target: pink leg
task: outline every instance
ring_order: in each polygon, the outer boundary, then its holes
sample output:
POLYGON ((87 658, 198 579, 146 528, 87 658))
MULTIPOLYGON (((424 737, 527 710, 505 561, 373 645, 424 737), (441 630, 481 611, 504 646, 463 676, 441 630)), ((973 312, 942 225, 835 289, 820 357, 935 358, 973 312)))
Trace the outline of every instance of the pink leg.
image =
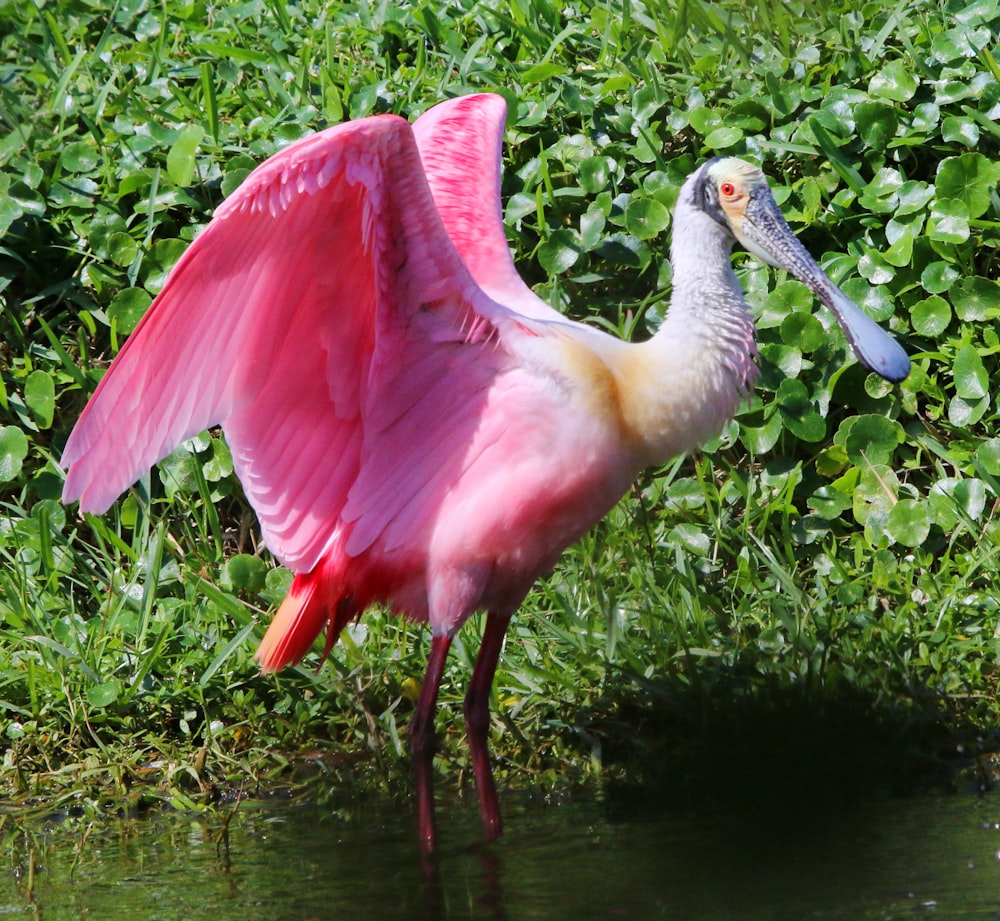
POLYGON ((417 796, 420 840, 423 851, 430 854, 435 848, 435 833, 433 783, 433 758, 436 751, 436 738, 434 726, 434 716, 439 688, 446 660, 451 643, 451 636, 433 636, 430 654, 423 684, 414 714, 409 727, 409 744, 414 773, 417 796))
POLYGON ((488 750, 489 702, 492 685, 500 653, 510 617, 490 612, 487 616, 482 643, 465 699, 464 710, 468 738, 479 799, 484 831, 489 840, 502 834, 502 820, 488 750))

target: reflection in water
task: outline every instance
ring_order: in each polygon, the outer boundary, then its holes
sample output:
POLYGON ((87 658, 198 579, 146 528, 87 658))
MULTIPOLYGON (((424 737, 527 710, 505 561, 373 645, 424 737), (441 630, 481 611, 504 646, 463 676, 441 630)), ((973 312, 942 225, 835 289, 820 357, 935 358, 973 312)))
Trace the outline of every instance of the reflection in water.
MULTIPOLYGON (((471 847, 466 854, 479 864, 478 885, 469 889, 469 896, 475 901, 467 916, 504 921, 507 917, 501 886, 502 862, 493 842, 471 847)), ((443 876, 449 871, 442 864, 441 859, 421 854, 421 865, 424 878, 424 886, 421 900, 419 917, 428 921, 449 917, 448 902, 443 876)))
POLYGON ((228 849, 219 846, 220 822, 213 827, 177 814, 109 823, 83 836, 59 825, 31 838, 7 835, 5 852, 11 859, 0 886, 0 913, 47 920, 125 918, 187 921, 207 915, 211 921, 356 918, 387 919, 495 919, 668 918, 678 921, 904 918, 936 906, 935 917, 996 918, 1000 908, 1000 797, 968 793, 848 803, 787 802, 779 795, 748 810, 724 799, 685 812, 636 790, 626 796, 575 794, 555 803, 540 797, 504 797, 508 816, 506 837, 489 844, 477 844, 479 816, 467 800, 444 797, 440 802, 442 847, 435 859, 422 866, 411 811, 392 802, 364 801, 350 817, 313 806, 243 803, 228 827, 228 849), (26 870, 33 860, 32 901, 27 896, 26 870))

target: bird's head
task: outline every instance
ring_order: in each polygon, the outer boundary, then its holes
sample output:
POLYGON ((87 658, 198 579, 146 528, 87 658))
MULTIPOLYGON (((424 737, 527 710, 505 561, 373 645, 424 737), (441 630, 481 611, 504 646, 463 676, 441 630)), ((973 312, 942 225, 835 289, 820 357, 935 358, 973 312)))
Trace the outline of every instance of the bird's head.
POLYGON ((683 191, 688 203, 714 220, 749 252, 768 264, 788 271, 809 287, 835 316, 857 356, 867 367, 891 381, 900 381, 907 376, 911 363, 901 346, 852 302, 826 275, 793 234, 772 195, 765 175, 759 168, 738 158, 718 157, 707 162, 689 178, 683 191))

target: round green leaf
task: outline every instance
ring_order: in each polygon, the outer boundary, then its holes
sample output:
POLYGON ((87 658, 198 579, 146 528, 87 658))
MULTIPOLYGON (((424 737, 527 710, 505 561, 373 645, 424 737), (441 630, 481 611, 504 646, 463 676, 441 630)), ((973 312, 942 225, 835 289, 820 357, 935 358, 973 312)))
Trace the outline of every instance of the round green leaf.
POLYGON ((675 205, 678 193, 677 178, 667 171, 653 170, 642 180, 642 189, 645 194, 655 198, 670 208, 675 205))
POLYGON ((989 408, 990 402, 989 397, 984 397, 978 400, 969 400, 960 396, 956 396, 948 402, 948 420, 954 426, 961 428, 967 427, 976 423, 981 420, 989 408))
POLYGON ((252 170, 251 168, 235 168, 227 171, 224 175, 222 180, 221 189, 224 196, 228 197, 240 187, 252 170))
POLYGON ((179 186, 187 186, 192 184, 195 169, 195 156, 198 146, 205 135, 204 129, 199 125, 187 125, 181 130, 177 139, 168 152, 167 157, 167 172, 172 181, 179 186))
MULTIPOLYGON (((777 285, 767 297, 766 309, 768 317, 782 318, 798 310, 804 314, 811 314, 814 306, 814 296, 811 290, 805 285, 795 280, 789 280, 777 285)), ((776 325, 762 318, 761 326, 770 325, 776 325)))
POLYGON ((987 497, 986 485, 983 480, 974 478, 964 479, 951 477, 937 480, 927 494, 935 522, 944 530, 952 530, 962 521, 976 522, 981 518, 986 507, 987 497))
POLYGON ((580 164, 579 173, 579 180, 581 188, 589 194, 594 195, 605 189, 609 183, 611 175, 611 169, 609 163, 609 158, 602 156, 594 156, 586 159, 580 164))
POLYGON ((911 321, 914 331, 921 335, 933 338, 940 336, 947 328, 951 321, 951 310, 949 304, 942 298, 936 295, 918 302, 911 310, 911 321))
POLYGON ((887 526, 889 510, 882 508, 876 508, 869 511, 864 524, 864 535, 870 547, 874 549, 886 548, 890 543, 886 530, 887 526))
POLYGON ((25 381, 23 394, 25 403, 30 411, 33 420, 40 429, 47 429, 52 425, 55 403, 55 391, 53 379, 49 373, 41 369, 37 369, 29 374, 25 381))
POLYGON ((747 449, 756 454, 761 454, 771 450, 777 442, 782 432, 782 419, 781 414, 776 412, 766 419, 763 425, 757 426, 751 426, 741 423, 741 430, 740 439, 747 449))
POLYGON ((795 436, 806 442, 817 442, 826 436, 825 420, 816 410, 811 401, 805 385, 800 381, 792 379, 785 379, 778 388, 777 399, 783 425, 795 436))
POLYGON ((120 199, 127 195, 141 195, 148 190, 152 183, 152 173, 144 170, 136 170, 124 176, 118 186, 117 192, 120 199))
POLYGON ((257 593, 268 605, 278 605, 286 595, 294 577, 292 573, 283 567, 275 567, 269 569, 266 574, 264 589, 257 593))
POLYGON ((940 119, 940 106, 932 102, 919 103, 915 108, 911 124, 914 131, 919 132, 934 132, 940 119))
POLYGON ((822 476, 831 478, 840 475, 848 465, 849 461, 843 445, 837 444, 831 444, 820 451, 816 458, 816 471, 822 476))
POLYGON ((905 432, 900 422, 875 414, 865 414, 846 419, 839 429, 835 438, 836 442, 843 445, 852 464, 863 467, 890 463, 896 448, 905 438, 905 432))
POLYGON ((969 210, 963 201, 939 197, 934 203, 927 227, 927 233, 930 239, 945 243, 963 243, 970 237, 969 210))
POLYGON ((1000 283, 980 276, 965 276, 951 289, 951 299, 958 317, 964 321, 976 323, 990 320, 991 312, 995 312, 1000 301, 1000 283))
POLYGON ((116 679, 111 679, 103 683, 89 687, 86 692, 86 697, 89 704, 95 708, 101 708, 108 707, 116 701, 122 689, 120 680, 116 679))
POLYGON ((1000 438, 994 437, 985 441, 978 447, 975 457, 977 463, 981 466, 983 471, 993 476, 1000 476, 1000 438))
POLYGON ((7 196, 19 206, 21 212, 36 217, 44 216, 46 209, 45 199, 38 190, 21 181, 17 181, 9 185, 7 196))
POLYGON ((572 232, 567 229, 558 229, 552 235, 538 247, 538 259, 544 270, 550 275, 557 275, 566 271, 574 265, 579 258, 580 251, 572 232))
MULTIPOLYGON (((973 56, 976 52, 977 48, 970 43, 970 33, 963 29, 950 29, 939 33, 935 36, 931 44, 931 52, 937 60, 944 63, 959 62, 964 58, 973 56)), ((963 20, 966 12, 963 10, 963 20)))
POLYGON ((873 96, 890 99, 896 102, 904 102, 910 99, 916 91, 917 85, 916 79, 907 69, 903 60, 897 58, 872 77, 869 83, 869 93, 873 96))
POLYGON ((603 214, 598 210, 591 209, 580 216, 579 231, 581 247, 587 251, 591 250, 599 246, 606 224, 606 220, 603 214))
POLYGON ((85 228, 86 238, 91 249, 98 255, 105 258, 111 255, 111 239, 115 234, 127 232, 127 224, 119 213, 109 211, 103 208, 98 208, 97 212, 88 217, 85 228))
POLYGON ((139 322, 152 301, 150 294, 142 288, 125 288, 116 294, 107 310, 108 318, 116 321, 118 332, 122 335, 127 335, 131 333, 139 322))
POLYGON ((198 467, 199 461, 194 453, 190 442, 184 442, 157 464, 166 496, 172 498, 180 492, 193 493, 197 491, 200 477, 198 467))
POLYGON ((692 524, 682 523, 671 528, 667 536, 667 541, 672 545, 677 545, 698 556, 707 556, 711 550, 711 542, 708 535, 701 529, 692 524))
POLYGON ((0 427, 0 482, 7 482, 16 478, 21 471, 23 462, 28 452, 28 441, 24 433, 20 428, 13 426, 0 427))
POLYGON ((827 520, 832 520, 840 516, 842 512, 851 508, 853 504, 851 497, 833 485, 824 485, 815 491, 807 500, 808 506, 818 515, 827 520))
POLYGON ((829 104, 826 104, 812 115, 811 121, 812 127, 819 126, 822 131, 840 138, 847 138, 853 136, 856 130, 856 124, 852 108, 844 100, 836 100, 829 104))
POLYGON ((143 286, 149 291, 155 294, 159 292, 165 283, 170 271, 186 250, 189 244, 180 238, 167 238, 158 241, 150 248, 143 262, 143 271, 145 275, 143 286))
POLYGON ((896 385, 877 374, 869 374, 865 377, 864 384, 864 389, 866 394, 874 399, 879 400, 883 399, 895 392, 896 385))
POLYGON ((895 211, 898 205, 898 193, 904 182, 903 177, 896 168, 886 167, 879 170, 861 194, 860 201, 864 207, 876 213, 890 213, 895 211))
POLYGON ((934 521, 942 530, 949 531, 955 528, 960 519, 958 508, 954 495, 955 486, 961 481, 956 478, 950 477, 937 480, 931 487, 928 493, 928 502, 934 521))
POLYGON ((651 239, 666 229, 670 222, 670 214, 665 205, 653 198, 641 198, 630 201, 626 209, 625 219, 627 231, 641 240, 651 239))
POLYGON ((886 523, 886 530, 891 539, 898 543, 908 547, 918 547, 926 541, 930 529, 931 519, 925 504, 913 499, 902 499, 895 504, 889 512, 886 523))
POLYGON ((974 147, 978 144, 980 133, 978 124, 972 118, 962 117, 949 117, 944 119, 942 126, 942 138, 948 142, 961 144, 967 147, 974 147))
POLYGON ((781 326, 781 336, 783 341, 789 345, 794 346, 805 352, 809 352, 821 347, 827 339, 827 333, 821 322, 812 314, 800 311, 795 311, 783 319, 781 326))
POLYGON ((858 262, 858 273, 872 285, 880 285, 887 284, 895 278, 895 268, 885 262, 880 253, 870 250, 862 255, 858 262))
POLYGON ((562 75, 567 72, 565 66, 552 62, 544 62, 528 67, 520 76, 520 82, 526 85, 536 84, 545 82, 562 75))
POLYGON ((739 128, 731 125, 724 125, 714 129, 707 134, 705 138, 705 145, 712 150, 725 150, 732 147, 737 144, 743 139, 744 135, 743 131, 739 128))
POLYGON ((125 267, 131 265, 138 255, 138 243, 127 233, 118 231, 111 233, 107 240, 107 248, 111 259, 116 265, 125 267))
POLYGON ((99 155, 93 144, 83 141, 78 141, 66 145, 60 155, 60 165, 66 170, 73 173, 83 173, 94 169, 99 161, 99 155))
POLYGON ((684 509, 691 509, 703 507, 706 502, 704 487, 699 481, 692 477, 682 477, 669 484, 664 491, 663 500, 665 507, 674 513, 684 509))
POLYGON ((937 294, 947 291, 959 277, 959 271, 948 263, 941 261, 935 261, 927 265, 921 274, 921 285, 928 293, 937 294))
POLYGON ((96 182, 88 177, 77 176, 67 180, 62 180, 53 184, 48 195, 48 200, 50 204, 62 209, 82 209, 88 211, 92 210, 96 199, 99 194, 99 188, 96 182))
POLYGON ((203 464, 203 472, 208 482, 215 482, 232 474, 233 470, 232 456, 229 447, 222 438, 211 438, 211 457, 203 464))
POLYGON ((914 180, 906 180, 898 190, 898 206, 896 210, 897 216, 915 213, 924 209, 934 196, 934 188, 925 182, 914 180))
POLYGON ((773 388, 778 387, 784 379, 797 377, 801 370, 803 362, 802 353, 798 347, 773 343, 765 343, 759 347, 760 362, 762 370, 762 383, 773 388), (776 368, 779 372, 776 379, 772 368, 776 368))
POLYGON ((898 478, 893 468, 883 465, 862 468, 851 493, 854 517, 858 523, 868 526, 869 518, 873 513, 880 516, 880 521, 884 523, 890 510, 896 503, 899 485, 898 478))
POLYGON ((53 534, 58 534, 66 525, 66 507, 56 499, 43 499, 31 506, 31 517, 37 521, 40 529, 43 525, 53 534))
POLYGON ((18 203, 6 195, 6 189, 3 187, 5 183, 0 183, 0 238, 4 235, 13 222, 19 218, 23 212, 18 203))
POLYGON ((985 481, 975 478, 967 478, 958 481, 955 485, 953 495, 957 506, 962 514, 973 521, 979 521, 985 511, 987 500, 987 491, 985 481))
POLYGON ((229 559, 226 564, 222 579, 224 586, 243 591, 254 593, 260 592, 265 588, 268 566, 258 557, 246 554, 237 554, 229 559))
POLYGON ((522 219, 538 212, 538 203, 535 196, 520 192, 516 192, 507 199, 505 211, 505 221, 509 224, 515 224, 522 219))
POLYGON ((994 162, 978 152, 970 152, 957 157, 948 158, 942 162, 935 180, 935 187, 939 204, 944 203, 962 202, 965 206, 967 216, 974 219, 980 216, 989 208, 991 191, 995 189, 998 178, 998 167, 994 162))
POLYGON ((222 194, 227 197, 239 187, 253 169, 257 166, 257 162, 254 158, 244 155, 236 155, 226 162, 226 170, 222 179, 222 194))
POLYGON ((830 528, 826 520, 820 516, 814 515, 803 515, 792 523, 791 533, 796 542, 800 544, 811 544, 817 542, 830 532, 830 528))
POLYGON ((976 349, 968 344, 957 351, 953 367, 953 373, 957 395, 966 400, 977 400, 987 396, 989 389, 989 376, 984 364, 976 349))
POLYGON ((203 431, 190 438, 187 442, 187 449, 193 453, 200 454, 209 449, 213 440, 212 436, 207 431, 203 431))
POLYGON ((920 232, 923 221, 921 217, 905 217, 901 220, 894 217, 888 223, 886 227, 886 235, 890 245, 881 255, 884 260, 892 265, 899 267, 908 266, 911 261, 914 242, 920 232))
POLYGON ((854 114, 856 125, 856 130, 868 148, 876 150, 884 150, 895 136, 898 126, 898 118, 893 107, 882 103, 862 102, 855 107, 854 114))
POLYGON ((756 643, 759 649, 764 653, 769 656, 783 653, 787 647, 787 643, 784 635, 781 629, 777 626, 772 626, 761 631, 756 638, 756 643))

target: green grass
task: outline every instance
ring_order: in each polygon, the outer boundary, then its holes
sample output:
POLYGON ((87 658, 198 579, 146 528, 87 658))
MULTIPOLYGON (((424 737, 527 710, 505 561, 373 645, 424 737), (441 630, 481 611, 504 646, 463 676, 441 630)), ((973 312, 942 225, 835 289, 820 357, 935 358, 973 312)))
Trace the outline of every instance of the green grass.
MULTIPOLYGON (((60 2, 0 5, 0 599, 0 788, 16 810, 118 806, 163 799, 185 806, 227 790, 297 783, 304 763, 324 791, 406 787, 405 726, 424 670, 426 632, 372 611, 316 674, 316 658, 277 676, 259 676, 252 651, 289 579, 267 556, 222 440, 203 435, 179 448, 102 520, 60 506, 57 456, 86 397, 196 231, 253 166, 291 140, 338 121, 391 110, 413 117, 441 98, 470 90, 501 91, 510 103, 504 186, 508 232, 520 271, 542 296, 572 315, 639 338, 656 326, 668 302, 670 210, 683 177, 708 154, 735 154, 762 162, 788 218, 837 282, 909 348, 914 373, 897 388, 847 362, 843 339, 803 286, 740 256, 735 265, 759 314, 762 380, 752 402, 703 454, 652 473, 534 589, 513 626, 496 684, 494 747, 506 782, 554 784, 591 777, 672 778, 686 758, 704 772, 725 744, 767 738, 776 713, 788 739, 812 732, 868 744, 874 736, 934 757, 971 744, 989 752, 997 715, 1000 436, 997 399, 1000 299, 1000 71, 992 51, 1000 20, 998 1, 823 3, 594 2, 485 4, 137 3, 60 2)), ((472 621, 462 632, 441 693, 442 774, 465 770, 460 706, 481 625, 472 621)))

